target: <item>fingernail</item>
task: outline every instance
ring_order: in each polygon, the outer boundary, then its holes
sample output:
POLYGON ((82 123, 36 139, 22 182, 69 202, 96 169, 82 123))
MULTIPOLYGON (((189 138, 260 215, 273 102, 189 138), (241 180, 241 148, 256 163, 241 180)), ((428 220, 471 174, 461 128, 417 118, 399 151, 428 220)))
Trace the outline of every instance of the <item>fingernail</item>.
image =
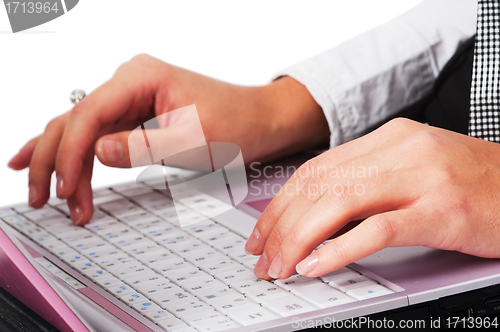
POLYGON ((12 165, 13 159, 15 158, 13 158, 8 162, 7 167, 8 167, 12 169, 14 169, 12 165))
POLYGON ((76 226, 78 226, 81 221, 83 217, 83 213, 79 206, 77 206, 72 209, 71 210, 71 218, 76 226))
POLYGON ((312 254, 306 258, 299 263, 296 267, 296 271, 300 274, 305 276, 309 273, 313 271, 316 267, 318 263, 319 259, 317 255, 316 254, 312 254))
POLYGON ((259 249, 260 245, 260 235, 259 230, 255 228, 247 241, 245 248, 245 252, 250 255, 253 255, 259 249))
POLYGON ((56 194, 58 198, 62 198, 63 191, 64 187, 64 182, 62 176, 58 175, 57 174, 56 194))
POLYGON ((264 252, 260 257, 256 264, 255 268, 254 269, 254 273, 257 277, 261 278, 266 277, 268 269, 269 269, 268 264, 266 253, 264 252))
POLYGON ((115 140, 111 139, 107 139, 105 140, 100 140, 97 147, 97 152, 99 156, 103 162, 112 163, 118 162, 122 160, 124 155, 124 151, 123 147, 121 143, 115 140))
POLYGON ((276 279, 278 279, 282 269, 282 260, 281 253, 279 252, 273 261, 269 269, 268 274, 271 278, 276 279))
POLYGON ((31 184, 29 186, 29 205, 31 205, 35 202, 37 201, 38 197, 38 193, 36 188, 35 185, 31 184))

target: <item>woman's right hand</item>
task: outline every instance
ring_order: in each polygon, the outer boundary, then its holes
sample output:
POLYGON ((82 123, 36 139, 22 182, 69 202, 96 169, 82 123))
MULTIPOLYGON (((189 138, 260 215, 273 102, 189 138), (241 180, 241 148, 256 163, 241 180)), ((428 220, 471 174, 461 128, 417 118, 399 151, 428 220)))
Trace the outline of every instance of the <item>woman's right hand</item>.
MULTIPOLYGON (((95 154, 104 165, 115 167, 130 167, 128 138, 131 131, 149 119, 184 106, 195 104, 207 142, 223 141, 237 144, 241 149, 246 164, 256 161, 263 162, 308 148, 312 148, 328 141, 329 131, 325 118, 320 108, 303 85, 288 77, 281 78, 268 85, 259 87, 245 87, 233 85, 209 78, 168 64, 146 55, 139 55, 121 66, 110 80, 88 95, 70 111, 50 121, 43 134, 28 142, 9 163, 9 167, 19 170, 29 167, 29 202, 32 207, 41 208, 49 200, 51 175, 55 170, 57 180, 56 189, 58 198, 66 199, 74 222, 80 225, 86 223, 91 217, 93 212, 91 179, 95 154)), ((173 135, 189 135, 189 132, 177 131, 173 135)))

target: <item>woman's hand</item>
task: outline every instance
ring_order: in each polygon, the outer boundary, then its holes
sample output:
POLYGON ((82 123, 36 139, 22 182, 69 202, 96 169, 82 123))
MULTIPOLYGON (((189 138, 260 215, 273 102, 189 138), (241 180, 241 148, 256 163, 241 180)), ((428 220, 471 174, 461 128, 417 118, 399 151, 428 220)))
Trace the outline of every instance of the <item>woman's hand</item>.
MULTIPOLYGON (((57 178, 57 197, 67 200, 73 221, 77 224, 84 224, 90 219, 93 212, 92 193, 90 183, 95 153, 103 164, 115 167, 130 167, 130 161, 127 140, 131 130, 155 116, 192 104, 196 105, 205 136, 207 141, 225 141, 238 144, 242 150, 244 159, 247 164, 255 160, 264 161, 327 142, 329 133, 323 113, 303 85, 287 76, 263 87, 242 87, 221 82, 165 63, 146 55, 139 55, 119 68, 113 78, 88 95, 69 112, 50 121, 43 134, 28 142, 9 163, 10 167, 17 170, 29 167, 29 204, 38 209, 46 203, 50 195, 50 176, 55 170, 57 178)), ((190 135, 177 131, 175 135, 190 135)))
POLYGON ((328 151, 302 165, 264 211, 246 245, 246 251, 261 256, 255 268, 255 274, 262 278, 287 278, 296 272, 311 277, 319 276, 338 269, 386 247, 407 246, 420 246, 457 251, 481 257, 500 257, 500 145, 403 119, 395 119, 368 135, 328 151), (337 232, 343 233, 312 253, 317 246, 337 232), (339 232, 343 227, 361 220, 360 224, 345 232, 339 232))

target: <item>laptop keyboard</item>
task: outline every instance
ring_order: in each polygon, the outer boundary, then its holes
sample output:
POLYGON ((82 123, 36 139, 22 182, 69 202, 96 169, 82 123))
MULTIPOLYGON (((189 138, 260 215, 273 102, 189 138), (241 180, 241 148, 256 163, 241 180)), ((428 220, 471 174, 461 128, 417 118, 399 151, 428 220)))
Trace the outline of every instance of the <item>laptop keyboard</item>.
MULTIPOLYGON (((157 325, 169 331, 220 331, 254 324, 311 311, 389 294, 394 292, 352 269, 346 267, 319 278, 312 278, 296 275, 284 280, 267 281, 256 278, 252 272, 258 257, 247 255, 244 250, 246 239, 213 220, 206 220, 203 214, 214 209, 223 209, 225 203, 205 194, 188 191, 179 201, 185 208, 176 210, 171 198, 158 191, 131 184, 94 191, 95 213, 91 221, 83 227, 72 226, 66 202, 53 198, 43 209, 33 210, 27 204, 0 211, 0 218, 17 230, 157 325), (181 213, 194 222, 202 220, 182 228, 178 226, 176 215, 181 213)), ((41 265, 75 288, 84 286, 45 260, 41 265)))

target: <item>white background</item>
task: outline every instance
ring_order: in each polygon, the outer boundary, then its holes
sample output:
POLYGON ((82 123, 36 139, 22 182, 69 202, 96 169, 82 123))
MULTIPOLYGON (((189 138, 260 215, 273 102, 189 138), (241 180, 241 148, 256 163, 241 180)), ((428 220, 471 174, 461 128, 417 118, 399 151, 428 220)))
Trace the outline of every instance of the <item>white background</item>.
MULTIPOLYGON (((271 0, 235 1, 123 0, 83 0, 71 11, 56 20, 20 33, 12 34, 3 2, 0 1, 0 206, 27 200, 27 171, 15 172, 5 167, 9 160, 29 139, 41 133, 49 120, 70 109, 69 94, 74 88, 81 88, 89 93, 112 76, 118 66, 139 53, 147 53, 168 62, 229 82, 246 85, 267 84, 277 71, 323 51, 345 40, 386 22, 419 3, 419 0, 354 0, 277 1, 271 0)), ((121 170, 104 167, 97 160, 92 185, 100 186, 134 179, 139 170, 121 170)))

